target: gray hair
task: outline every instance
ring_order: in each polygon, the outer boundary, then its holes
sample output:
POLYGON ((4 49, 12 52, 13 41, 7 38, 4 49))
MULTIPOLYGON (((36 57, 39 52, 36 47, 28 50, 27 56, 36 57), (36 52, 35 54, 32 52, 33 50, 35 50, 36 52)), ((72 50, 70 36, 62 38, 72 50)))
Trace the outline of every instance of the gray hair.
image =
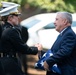
POLYGON ((57 12, 57 13, 62 15, 62 19, 63 18, 67 19, 70 24, 72 24, 72 17, 71 13, 67 12, 57 12))

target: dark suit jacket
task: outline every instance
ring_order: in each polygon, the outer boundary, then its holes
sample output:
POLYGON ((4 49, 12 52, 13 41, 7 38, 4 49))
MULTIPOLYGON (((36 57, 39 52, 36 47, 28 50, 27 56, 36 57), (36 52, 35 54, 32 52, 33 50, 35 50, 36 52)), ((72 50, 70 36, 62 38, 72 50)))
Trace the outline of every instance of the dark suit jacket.
MULTIPOLYGON (((50 68, 51 67, 52 67, 53 64, 57 63, 59 68, 60 68, 60 69, 62 73, 62 75, 76 75, 76 47, 75 49, 76 43, 76 36, 74 32, 73 31, 70 26, 65 30, 64 30, 62 34, 59 35, 59 36, 53 45, 51 49, 54 55, 51 57, 46 61, 50 68)), ((54 75, 50 73, 52 72, 50 72, 46 74, 49 75, 54 75)))

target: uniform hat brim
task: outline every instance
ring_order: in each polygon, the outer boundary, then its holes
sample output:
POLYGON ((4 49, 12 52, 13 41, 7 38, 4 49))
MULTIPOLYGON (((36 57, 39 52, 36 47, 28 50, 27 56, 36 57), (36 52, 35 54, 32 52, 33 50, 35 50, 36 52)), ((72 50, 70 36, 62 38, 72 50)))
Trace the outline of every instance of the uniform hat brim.
MULTIPOLYGON (((21 6, 19 4, 12 3, 13 5, 11 5, 11 6, 7 5, 7 7, 3 9, 0 11, 0 16, 6 16, 6 15, 10 15, 11 14, 11 15, 14 15, 15 14, 15 15, 20 15, 19 11, 18 11, 18 6, 21 6), (9 6, 9 7, 8 6, 9 6)), ((5 3, 8 4, 8 3, 5 3)), ((9 4, 10 4, 10 3, 9 4)))

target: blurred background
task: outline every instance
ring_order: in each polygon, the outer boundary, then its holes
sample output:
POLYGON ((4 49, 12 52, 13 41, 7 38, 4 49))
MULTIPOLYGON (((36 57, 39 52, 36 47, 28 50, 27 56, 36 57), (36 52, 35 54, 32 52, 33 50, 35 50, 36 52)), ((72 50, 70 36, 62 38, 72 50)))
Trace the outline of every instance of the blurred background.
MULTIPOLYGON (((0 8, 2 5, 1 6, 1 1, 3 1, 12 2, 20 4, 20 6, 19 11, 20 11, 22 15, 21 16, 21 20, 20 18, 21 23, 20 24, 27 28, 29 36, 27 43, 30 46, 32 46, 37 43, 41 43, 43 46, 45 50, 51 48, 52 45, 58 34, 55 30, 55 27, 53 23, 56 15, 56 12, 63 11, 67 11, 73 14, 73 20, 72 27, 75 32, 76 32, 76 13, 75 15, 76 11, 76 0, 0 0, 0 8)), ((41 70, 36 70, 34 67, 35 62, 39 61, 38 60, 38 59, 37 55, 20 55, 20 57, 22 64, 22 69, 24 72, 25 73, 28 75, 45 75, 46 72, 41 70)), ((25 36, 25 31, 24 34, 25 36)))
MULTIPOLYGON (((45 13, 51 12, 64 11, 66 11, 74 13, 76 12, 76 1, 74 0, 0 0, 1 1, 5 1, 18 3, 22 6, 20 8, 22 15, 22 19, 24 19, 36 14, 43 13, 47 12, 45 13)), ((1 4, 0 3, 0 5, 1 5, 1 4)))

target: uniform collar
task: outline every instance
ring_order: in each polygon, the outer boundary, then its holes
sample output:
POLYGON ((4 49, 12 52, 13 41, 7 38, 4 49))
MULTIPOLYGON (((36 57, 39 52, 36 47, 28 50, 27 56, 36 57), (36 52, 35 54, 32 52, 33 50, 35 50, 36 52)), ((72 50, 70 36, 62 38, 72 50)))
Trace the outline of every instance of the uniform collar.
POLYGON ((6 25, 10 27, 13 27, 13 25, 8 22, 4 22, 6 23, 3 25, 6 25))

